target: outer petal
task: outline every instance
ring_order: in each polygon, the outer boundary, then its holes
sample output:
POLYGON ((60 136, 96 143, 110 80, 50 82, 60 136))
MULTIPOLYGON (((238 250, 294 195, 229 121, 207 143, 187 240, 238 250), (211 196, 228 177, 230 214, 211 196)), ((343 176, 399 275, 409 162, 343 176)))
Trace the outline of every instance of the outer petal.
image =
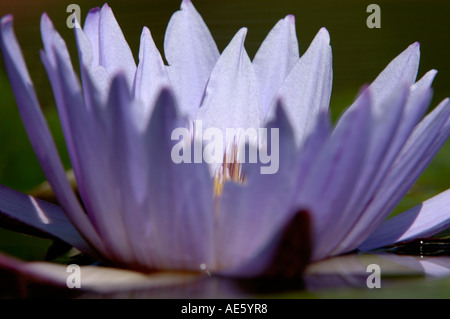
POLYGON ((147 130, 144 135, 149 169, 147 177, 148 181, 148 195, 142 206, 146 208, 145 215, 147 222, 144 226, 146 230, 143 239, 149 243, 155 267, 161 269, 201 270, 202 263, 210 268, 213 261, 213 225, 214 221, 213 206, 213 187, 206 163, 185 163, 175 164, 171 156, 171 151, 176 142, 170 139, 174 129, 180 127, 186 127, 186 121, 182 121, 176 113, 175 102, 171 92, 163 89, 159 97, 147 130))
POLYGON ((348 205, 342 219, 342 225, 336 226, 341 235, 331 234, 335 240, 333 244, 329 245, 330 254, 334 254, 333 249, 340 244, 342 238, 346 236, 353 227, 356 222, 365 211, 393 163, 415 126, 426 110, 431 99, 431 90, 430 86, 435 74, 435 71, 430 71, 419 81, 408 89, 409 84, 409 80, 402 86, 397 87, 396 91, 382 101, 378 100, 378 104, 375 107, 373 116, 376 123, 372 129, 372 141, 369 146, 369 154, 364 168, 359 179, 358 186, 359 192, 355 193, 348 205))
POLYGON ((370 137, 371 118, 370 97, 367 90, 360 100, 358 107, 345 113, 338 123, 332 134, 324 146, 316 161, 310 170, 296 201, 297 206, 312 213, 313 259, 323 258, 324 250, 329 242, 323 238, 329 229, 335 226, 341 216, 335 213, 342 211, 354 190, 366 157, 367 143, 370 137))
POLYGON ((441 147, 450 134, 450 103, 447 98, 437 107, 416 127, 383 181, 373 199, 344 240, 341 241, 334 253, 339 253, 351 250, 357 248, 369 235, 373 231, 378 227, 407 192, 426 167, 437 152, 441 147))
POLYGON ((70 219, 88 241, 100 250, 103 248, 103 244, 94 228, 84 213, 71 188, 66 178, 64 169, 55 146, 49 130, 39 106, 24 60, 12 28, 12 16, 6 16, 1 21, 1 42, 7 69, 23 121, 29 137, 43 170, 53 189, 58 199, 63 206, 70 219))
MULTIPOLYGON (((332 78, 332 58, 329 35, 326 29, 322 28, 316 36, 308 49, 300 59, 279 89, 277 96, 281 97, 287 108, 286 110, 292 126, 294 130, 294 135, 299 146, 302 143, 313 127, 318 113, 322 110, 328 110, 331 92, 332 78)), ((271 109, 267 116, 266 121, 273 117, 273 112, 271 109)))
MULTIPOLYGON (((245 181, 243 185, 230 182, 225 183, 222 196, 217 199, 218 210, 217 217, 216 237, 215 241, 216 261, 221 270, 228 269, 241 266, 253 258, 270 245, 275 236, 286 224, 292 217, 294 213, 290 204, 292 196, 294 179, 293 171, 296 151, 291 128, 285 114, 279 105, 277 119, 268 125, 268 131, 269 141, 274 142, 272 129, 279 129, 279 169, 274 174, 261 174, 262 163, 246 163, 242 165, 245 176, 245 181)), ((270 145, 272 151, 276 154, 275 145, 270 145)), ((268 258, 265 263, 270 262, 269 255, 261 256, 268 258)), ((258 265, 263 268, 268 265, 258 265)), ((249 152, 256 150, 249 148, 249 152)))
POLYGON ((369 250, 400 242, 422 237, 429 237, 449 227, 450 225, 450 189, 434 197, 411 209, 391 218, 386 221, 365 240, 358 248, 362 250, 369 250))
POLYGON ((295 28, 295 19, 293 15, 289 15, 277 23, 269 33, 261 45, 252 62, 259 85, 262 98, 263 114, 265 116, 272 105, 276 93, 285 79, 299 59, 299 54, 298 45, 295 28))
POLYGON ((174 88, 175 94, 180 106, 180 110, 182 114, 188 115, 191 119, 195 119, 197 113, 202 101, 206 85, 212 70, 220 54, 209 30, 190 0, 183 0, 181 6, 181 10, 174 14, 169 22, 166 32, 164 44, 164 52, 169 65, 168 70, 171 82, 174 88))
MULTIPOLYGON (((321 241, 327 243, 324 255, 329 255, 332 250, 349 231, 358 217, 358 213, 363 211, 370 201, 380 182, 384 176, 393 159, 387 159, 387 154, 392 148, 393 140, 396 135, 404 108, 406 99, 409 91, 407 87, 403 87, 400 91, 388 98, 379 109, 384 112, 375 112, 372 115, 373 124, 370 129, 370 138, 367 148, 367 153, 357 181, 356 187, 346 203, 345 208, 341 211, 339 220, 331 227, 325 233, 321 241)), ((357 107, 361 99, 349 108, 357 107)))
POLYGON ((55 205, 43 201, 0 185, 0 212, 20 221, 61 239, 77 248, 81 251, 95 256, 95 253, 67 218, 61 208, 55 205))
POLYGON ((114 192, 114 182, 111 175, 107 152, 108 148, 101 144, 102 131, 103 127, 94 122, 96 118, 88 114, 89 110, 85 108, 80 85, 72 67, 67 49, 64 42, 54 28, 49 18, 45 14, 42 19, 42 33, 46 48, 46 53, 42 55, 43 61, 49 76, 55 96, 65 138, 80 193, 86 206, 89 216, 99 233, 108 245, 104 248, 113 256, 112 260, 120 260, 130 264, 133 262, 132 251, 127 240, 127 236, 119 210, 114 192))

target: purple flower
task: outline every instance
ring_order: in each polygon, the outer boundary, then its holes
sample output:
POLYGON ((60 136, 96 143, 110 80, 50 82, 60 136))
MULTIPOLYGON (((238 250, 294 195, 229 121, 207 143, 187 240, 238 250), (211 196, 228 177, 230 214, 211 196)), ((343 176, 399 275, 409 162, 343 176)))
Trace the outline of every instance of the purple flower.
POLYGON ((240 30, 221 54, 204 22, 189 0, 184 0, 169 22, 164 43, 166 66, 147 28, 142 29, 138 66, 110 7, 94 8, 88 14, 83 28, 75 28, 81 71, 81 84, 74 70, 65 44, 45 13, 40 21, 44 47, 41 57, 52 86, 67 146, 82 202, 78 201, 68 182, 55 146, 42 114, 12 26, 12 15, 1 19, 1 44, 8 74, 28 135, 47 178, 62 208, 4 187, 0 187, 0 212, 58 237, 82 251, 118 267, 140 270, 177 270, 200 271, 243 277, 290 272, 282 263, 297 261, 293 273, 299 273, 307 263, 358 249, 368 250, 401 241, 434 234, 450 226, 450 194, 449 190, 394 218, 384 221, 420 175, 450 134, 450 104, 447 98, 425 116, 432 96, 431 83, 437 71, 431 70, 416 82, 419 59, 419 44, 412 44, 389 64, 369 87, 365 87, 333 128, 327 116, 332 84, 332 56, 328 31, 322 27, 303 56, 299 56, 294 17, 289 15, 274 26, 251 62, 244 48, 245 28, 240 30), (205 163, 173 163, 171 132, 179 126, 188 127, 200 119, 206 128, 279 128, 279 171, 270 175, 260 174, 260 165, 232 163, 218 173, 205 163), (235 176, 230 172, 235 169, 243 173, 235 176))

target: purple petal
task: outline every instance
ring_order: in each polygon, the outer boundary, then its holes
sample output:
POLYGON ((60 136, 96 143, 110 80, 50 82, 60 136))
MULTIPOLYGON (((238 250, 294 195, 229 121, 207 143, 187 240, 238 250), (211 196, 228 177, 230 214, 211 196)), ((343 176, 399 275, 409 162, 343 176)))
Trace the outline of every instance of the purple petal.
POLYGON ((170 83, 166 68, 159 52, 153 40, 150 32, 148 28, 144 27, 141 37, 141 42, 139 54, 139 62, 134 83, 133 94, 133 98, 140 100, 143 103, 143 107, 139 116, 145 124, 153 110, 154 105, 162 87, 167 87, 170 83))
POLYGON ((274 26, 265 39, 258 50, 252 62, 259 85, 262 98, 263 110, 263 116, 265 116, 272 105, 276 93, 285 79, 299 59, 299 53, 295 27, 295 19, 293 15, 289 15, 281 20, 274 26))
POLYGON ((203 129, 205 130, 211 127, 221 129, 225 136, 226 128, 233 128, 245 129, 250 128, 259 128, 262 123, 262 111, 258 85, 254 71, 250 60, 244 48, 244 42, 247 30, 243 27, 234 37, 220 57, 212 72, 210 80, 206 89, 206 95, 203 104, 199 111, 197 119, 202 121, 203 129))
POLYGON ((449 227, 450 227, 450 189, 427 200, 421 204, 413 208, 387 220, 364 241, 358 248, 362 250, 370 250, 403 241, 408 241, 416 238, 425 237, 429 237, 449 227))
MULTIPOLYGON (((291 127, 281 106, 277 110, 277 118, 268 125, 268 141, 271 141, 272 128, 279 128, 279 170, 273 174, 261 174, 262 163, 245 163, 242 168, 245 175, 245 181, 244 185, 226 181, 221 198, 217 198, 219 208, 217 213, 215 245, 217 262, 221 269, 231 269, 244 264, 253 258, 270 245, 276 234, 284 226, 294 213, 289 204, 293 194, 293 173, 296 150, 291 127), (248 231, 251 224, 252 231, 248 231)), ((266 262, 270 261, 269 255, 260 258, 268 258, 266 262)), ((262 264, 261 267, 268 266, 262 264)), ((249 152, 253 149, 249 148, 249 152)))
POLYGON ((104 4, 100 12, 99 25, 99 59, 100 65, 104 66, 109 74, 113 75, 118 72, 124 72, 129 86, 131 88, 135 77, 136 69, 136 64, 134 60, 133 55, 120 27, 117 22, 111 9, 107 4, 104 4))
MULTIPOLYGON (((310 132, 315 123, 318 113, 322 110, 328 110, 331 92, 332 78, 332 58, 329 35, 326 29, 322 28, 318 33, 305 53, 300 59, 282 84, 277 94, 288 108, 286 110, 292 126, 298 146, 310 132)), ((270 119, 273 115, 273 109, 271 109, 267 115, 266 121, 270 119)))
POLYGON ((287 280, 292 284, 300 283, 305 267, 309 261, 311 251, 310 232, 310 224, 308 212, 300 211, 278 229, 272 237, 258 253, 245 261, 244 263, 233 268, 219 273, 219 274, 238 278, 247 278, 268 279, 280 281, 287 280))
MULTIPOLYGON (((397 133, 399 124, 402 116, 409 89, 405 86, 382 103, 378 111, 372 114, 372 118, 373 124, 370 129, 370 140, 368 144, 367 154, 364 161, 356 186, 340 216, 339 220, 324 234, 323 243, 328 242, 325 255, 329 255, 331 252, 347 234, 370 201, 380 182, 384 176, 392 160, 386 162, 386 155, 390 149, 392 149, 393 140, 397 133)), ((350 108, 359 106, 360 98, 350 108)))
POLYGON ((330 242, 324 239, 325 235, 338 221, 341 216, 335 213, 342 211, 354 190, 366 156, 368 141, 370 137, 371 117, 371 107, 369 91, 365 91, 359 101, 358 106, 344 113, 330 137, 306 177, 302 188, 296 200, 296 206, 311 212, 313 244, 313 259, 321 258, 330 242))
MULTIPOLYGON (((46 47, 46 53, 41 55, 54 91, 61 122, 78 187, 88 212, 89 217, 105 242, 108 254, 114 256, 112 260, 118 260, 130 264, 134 264, 133 252, 127 236, 127 232, 123 222, 119 203, 113 187, 104 187, 104 185, 115 185, 111 172, 113 172, 108 160, 109 148, 105 147, 104 127, 96 121, 95 108, 90 110, 84 106, 80 84, 71 64, 66 45, 54 28, 48 17, 44 15, 42 19, 42 32, 46 47)), ((115 95, 111 100, 118 103, 122 101, 115 95)), ((129 87, 125 93, 129 95, 129 87)))
POLYGON ((357 248, 388 216, 398 203, 406 194, 410 188, 424 170, 441 147, 450 134, 450 103, 447 98, 422 120, 411 135, 381 184, 369 205, 344 240, 342 240, 335 252, 339 253, 351 250, 357 248))
POLYGON ((370 87, 373 93, 373 103, 375 108, 385 99, 389 97, 400 85, 408 84, 410 86, 414 84, 417 74, 420 56, 420 52, 419 43, 416 42, 411 45, 394 59, 388 65, 378 76, 372 83, 370 87))
POLYGON ((349 216, 342 218, 346 222, 341 226, 336 226, 340 231, 340 235, 332 235, 335 240, 335 244, 329 246, 330 250, 330 254, 336 254, 339 248, 333 251, 334 248, 338 247, 342 239, 342 236, 346 236, 365 212, 366 207, 370 202, 377 191, 395 159, 417 123, 423 115, 427 108, 431 99, 431 90, 430 86, 435 74, 435 71, 430 71, 419 81, 406 91, 405 86, 401 86, 383 101, 379 101, 374 113, 374 118, 376 123, 373 127, 372 139, 369 152, 368 161, 359 181, 358 188, 360 192, 354 196, 352 201, 348 204, 347 209, 349 216))
POLYGON ((106 103, 111 80, 110 76, 104 67, 99 65, 97 60, 98 58, 98 52, 96 53, 94 46, 85 33, 79 28, 74 28, 78 52, 84 96, 86 107, 90 109, 101 109, 106 103))
POLYGON ((65 172, 55 145, 41 110, 29 75, 21 52, 12 28, 12 16, 7 16, 1 19, 1 42, 5 60, 5 64, 22 118, 29 137, 41 166, 59 201, 63 206, 69 218, 88 241, 100 250, 103 248, 103 244, 95 231, 76 198, 66 177, 65 172))
POLYGON ((63 210, 58 206, 46 202, 25 194, 21 193, 0 185, 0 212, 12 218, 50 234, 74 246, 83 252, 96 256, 96 254, 89 245, 66 217, 63 210))
POLYGON ((331 132, 331 121, 328 112, 320 112, 316 124, 312 131, 306 139, 299 151, 299 157, 296 169, 297 178, 296 193, 299 193, 304 185, 305 179, 313 165, 316 163, 317 159, 330 136, 331 132))
POLYGON ((201 266, 211 267, 213 263, 213 228, 214 224, 213 185, 206 163, 174 163, 171 156, 171 151, 175 143, 171 138, 172 133, 175 128, 187 126, 186 122, 179 118, 176 112, 175 102, 172 93, 167 90, 163 90, 158 99, 144 138, 147 154, 148 176, 148 193, 142 206, 147 220, 146 233, 142 239, 149 242, 155 262, 155 267, 159 269, 167 269, 202 270, 201 266))
POLYGON ((92 65, 99 65, 100 61, 99 54, 100 56, 99 41, 99 27, 100 13, 100 9, 101 8, 97 7, 90 10, 87 15, 85 21, 84 25, 83 30, 86 36, 90 43, 92 50, 92 65))
POLYGON ((181 10, 175 13, 171 18, 168 25, 164 42, 164 52, 169 65, 168 70, 171 82, 182 114, 188 115, 191 119, 195 119, 196 115, 201 104, 205 89, 212 70, 220 54, 209 30, 202 18, 197 11, 190 0, 183 0, 181 4, 181 10))

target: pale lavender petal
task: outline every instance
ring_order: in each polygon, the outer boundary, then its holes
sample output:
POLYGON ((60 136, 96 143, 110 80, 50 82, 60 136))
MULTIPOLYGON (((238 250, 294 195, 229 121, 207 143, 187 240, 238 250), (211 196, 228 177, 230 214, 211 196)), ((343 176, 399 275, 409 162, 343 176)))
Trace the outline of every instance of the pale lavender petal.
MULTIPOLYGON (((52 87, 62 128, 65 138, 67 148, 70 155, 73 168, 76 175, 81 170, 80 166, 79 155, 76 150, 75 142, 66 105, 66 96, 59 78, 57 67, 56 51, 61 56, 64 61, 70 61, 70 56, 66 45, 64 41, 57 31, 55 30, 52 22, 45 12, 41 17, 41 34, 45 50, 45 52, 41 51, 41 59, 46 71, 52 87)), ((80 84, 74 78, 73 89, 74 91, 80 84)), ((78 90, 78 95, 81 96, 81 90, 78 90)), ((80 108, 83 104, 81 104, 76 107, 80 108)))
MULTIPOLYGON (((373 137, 369 147, 372 149, 371 153, 368 157, 366 168, 363 172, 358 187, 361 191, 353 197, 353 201, 348 204, 347 209, 350 215, 342 218, 345 223, 339 228, 340 235, 334 234, 335 242, 329 246, 330 254, 335 254, 334 248, 339 247, 342 238, 346 236, 365 212, 366 207, 371 201, 389 170, 418 121, 422 117, 429 105, 432 93, 430 86, 436 72, 430 71, 419 81, 408 89, 404 86, 409 84, 405 84, 392 93, 391 97, 387 97, 384 101, 379 101, 374 113, 374 119, 378 122, 373 127, 373 137)), ((339 251, 340 247, 335 250, 339 251)))
MULTIPOLYGON (((370 140, 368 143, 367 155, 364 160, 364 163, 358 178, 357 184, 340 215, 339 219, 334 226, 326 232, 322 241, 327 244, 325 248, 327 256, 337 246, 342 238, 345 237, 367 205, 370 201, 372 197, 389 166, 386 163, 386 155, 392 146, 394 138, 398 131, 398 127, 404 112, 405 103, 409 91, 408 87, 404 86, 391 96, 385 100, 379 108, 379 111, 372 114, 373 125, 371 127, 370 140)), ((360 98, 350 108, 359 106, 360 98)), ((391 161, 387 162, 390 166, 391 161)))
POLYGON ((295 27, 295 19, 293 15, 289 15, 281 20, 274 26, 265 39, 258 50, 252 62, 259 85, 262 98, 263 112, 264 117, 272 105, 276 93, 285 79, 299 59, 299 53, 298 44, 295 27))
MULTIPOLYGON (((125 223, 122 234, 129 238, 131 248, 126 251, 133 251, 140 267, 151 267, 150 259, 146 249, 147 245, 142 243, 142 221, 141 207, 137 207, 147 193, 145 168, 148 166, 140 151, 145 147, 142 143, 142 137, 138 130, 143 130, 143 124, 147 123, 149 114, 142 116, 144 106, 136 101, 131 100, 127 83, 122 81, 123 77, 120 72, 111 85, 111 94, 110 101, 103 102, 104 98, 100 98, 100 95, 108 95, 109 90, 109 82, 105 86, 106 94, 99 91, 97 78, 93 80, 94 76, 105 74, 103 67, 93 66, 89 68, 89 63, 83 63, 90 54, 90 48, 86 37, 81 30, 77 30, 76 35, 81 58, 84 93, 88 108, 88 113, 85 122, 89 122, 92 134, 91 139, 86 135, 87 146, 89 154, 98 154, 90 161, 97 176, 102 174, 103 178, 97 178, 93 181, 94 185, 109 179, 111 183, 116 183, 122 187, 130 190, 128 195, 121 192, 120 195, 108 200, 113 207, 109 208, 104 205, 102 211, 108 214, 112 214, 109 210, 115 211, 120 224, 125 223), (135 212, 129 215, 123 212, 135 212), (108 104, 107 108, 103 104, 108 104)), ((97 200, 87 192, 85 196, 87 203, 97 200)), ((104 196, 109 197, 108 192, 99 190, 104 196)), ((152 70, 147 70, 149 77, 153 75, 152 70)), ((151 65, 150 58, 146 65, 151 65)), ((142 73, 142 69, 136 73, 142 73)))
POLYGON ((371 107, 369 91, 365 91, 359 101, 359 106, 347 111, 340 120, 305 179, 303 186, 296 200, 296 206, 307 211, 311 212, 312 226, 313 260, 323 257, 323 253, 329 243, 323 239, 326 232, 335 225, 340 216, 335 213, 343 210, 355 187, 366 156, 368 141, 370 137, 371 119, 371 107))
POLYGON ((299 193, 304 185, 306 176, 307 176, 311 168, 315 163, 327 141, 331 133, 331 120, 329 114, 326 112, 320 112, 315 126, 299 150, 299 157, 296 169, 297 178, 296 193, 299 193))
MULTIPOLYGON (((121 214, 119 198, 115 192, 114 184, 118 185, 117 181, 112 178, 114 170, 107 161, 116 153, 108 153, 107 145, 101 145, 99 139, 102 127, 97 125, 90 119, 81 97, 81 89, 78 83, 72 67, 67 61, 61 59, 58 52, 56 52, 59 81, 64 98, 64 106, 69 119, 70 130, 75 140, 75 154, 84 154, 79 170, 74 170, 79 190, 82 197, 90 218, 106 243, 108 243, 108 250, 113 251, 116 257, 128 263, 134 262, 132 246, 129 242, 127 230, 121 214), (110 187, 104 187, 105 183, 110 187)), ((120 98, 123 93, 112 85, 109 105, 122 102, 120 98)))
POLYGON ((83 87, 84 99, 87 107, 91 109, 100 108, 105 105, 111 80, 109 75, 105 68, 98 64, 98 42, 97 44, 97 49, 83 30, 79 28, 74 28, 79 58, 82 82, 83 87))
POLYGON ((187 127, 187 121, 178 117, 173 94, 168 90, 163 90, 158 99, 144 138, 147 153, 149 171, 147 176, 148 180, 148 195, 144 204, 147 224, 143 225, 146 229, 146 233, 142 240, 148 241, 155 264, 156 269, 169 269, 200 270, 205 267, 212 267, 214 261, 213 250, 213 232, 214 222, 213 185, 206 163, 183 163, 177 164, 172 160, 171 151, 176 142, 171 139, 172 131, 177 127, 187 127))
POLYGON ((241 129, 254 128, 259 128, 262 124, 262 109, 257 80, 250 60, 244 48, 244 42, 247 31, 244 27, 234 37, 220 57, 212 72, 210 80, 206 89, 206 95, 203 103, 198 113, 197 119, 202 121, 203 130, 210 128, 216 128, 221 129, 225 138, 226 128, 237 128, 241 129))
POLYGON ((144 124, 148 121, 150 115, 153 110, 154 105, 162 87, 168 87, 170 83, 166 68, 159 52, 153 40, 150 32, 148 28, 144 27, 141 36, 141 41, 139 55, 139 64, 137 70, 132 92, 132 97, 141 101, 143 105, 138 115, 144 124))
POLYGON ((99 25, 99 61, 100 65, 104 66, 110 75, 113 75, 118 72, 123 72, 126 76, 129 87, 131 88, 135 77, 136 69, 136 64, 133 55, 120 27, 117 22, 111 9, 107 4, 104 4, 100 12, 99 25))
POLYGON ((360 250, 369 250, 393 244, 398 242, 411 240, 415 238, 425 237, 429 237, 449 227, 450 227, 450 189, 425 201, 421 204, 411 209, 393 217, 387 220, 364 241, 359 247, 360 250))
MULTIPOLYGON (((94 122, 96 118, 93 111, 86 108, 83 102, 83 97, 80 84, 71 64, 66 45, 54 28, 47 16, 43 14, 42 21, 42 32, 46 47, 46 53, 41 55, 52 85, 65 138, 80 193, 87 209, 88 215, 99 233, 107 245, 106 250, 113 256, 113 260, 119 260, 126 263, 134 263, 133 252, 127 236, 127 232, 123 222, 119 203, 113 187, 104 187, 105 184, 110 185, 117 184, 112 175, 113 170, 109 164, 109 148, 105 147, 104 126, 94 122), (85 155, 81 159, 80 154, 85 155)), ((119 99, 114 95, 113 101, 119 99)))
POLYGON ((168 70, 171 82, 173 86, 180 110, 183 114, 187 115, 194 120, 202 101, 206 85, 210 76, 212 70, 220 54, 209 30, 202 18, 197 11, 190 0, 183 0, 181 4, 181 10, 175 13, 170 20, 166 32, 164 43, 164 48, 165 56, 169 65, 168 70))
MULTIPOLYGON (((138 204, 138 195, 148 190, 140 183, 145 177, 147 163, 143 161, 141 154, 143 148, 142 137, 138 130, 133 112, 137 105, 131 98, 127 80, 124 74, 119 73, 112 79, 108 102, 108 109, 105 115, 106 129, 103 133, 103 145, 97 150, 91 149, 94 154, 98 151, 98 158, 108 162, 105 169, 94 168, 91 174, 95 176, 95 170, 99 170, 98 181, 94 180, 89 181, 95 187, 101 187, 100 183, 110 182, 111 186, 102 191, 96 190, 102 197, 93 199, 98 207, 93 209, 96 215, 102 214, 99 224, 105 228, 105 232, 111 231, 112 239, 120 240, 120 250, 125 249, 138 263, 137 267, 151 268, 150 262, 146 253, 147 244, 141 240, 144 232, 142 221, 144 219, 142 208, 138 204), (136 185, 144 187, 136 193, 136 185)), ((102 165, 100 160, 96 165, 102 165)))
MULTIPOLYGON (((324 27, 318 33, 305 53, 296 64, 279 89, 277 96, 282 98, 283 102, 287 106, 286 110, 292 126, 294 130, 294 134, 298 145, 301 145, 305 138, 310 132, 320 111, 328 109, 331 94, 332 78, 332 57, 329 34, 324 27)), ((268 112, 266 120, 270 120, 273 116, 273 107, 268 112)))
MULTIPOLYGON (((281 106, 279 106, 276 119, 268 125, 268 141, 271 141, 272 129, 279 128, 279 170, 273 174, 261 174, 261 167, 266 164, 245 162, 242 167, 245 177, 245 183, 241 185, 233 182, 226 182, 221 197, 217 198, 219 207, 217 215, 217 222, 215 242, 216 260, 221 269, 230 269, 244 264, 257 255, 268 246, 280 230, 295 213, 290 205, 293 193, 294 177, 293 171, 295 166, 296 150, 291 127, 281 106), (248 231, 251 224, 252 231, 248 231)), ((247 152, 256 151, 252 147, 248 147, 247 152)), ((275 147, 271 145, 271 150, 275 147)))
POLYGON ((370 87, 373 93, 373 100, 374 108, 377 108, 383 100, 387 98, 401 85, 407 84, 410 86, 414 83, 417 75, 420 56, 420 48, 418 42, 412 44, 392 61, 386 67, 372 83, 370 87))
POLYGON ((26 194, 21 193, 0 185, 0 213, 4 214, 14 219, 36 228, 54 236, 72 245, 81 251, 92 255, 97 256, 95 252, 83 238, 65 215, 63 210, 58 206, 52 204, 38 199, 26 194))
POLYGON ((99 43, 99 27, 100 13, 100 9, 101 8, 97 7, 90 10, 87 15, 85 21, 84 25, 83 30, 86 36, 90 43, 92 50, 92 65, 99 65, 100 61, 99 54, 100 56, 99 43))
MULTIPOLYGON (((373 184, 375 189, 377 186, 377 182, 382 179, 385 173, 397 156, 417 124, 423 116, 428 108, 432 98, 432 93, 431 84, 435 75, 435 71, 430 71, 419 81, 410 87, 409 91, 403 111, 402 117, 388 150, 384 157, 382 166, 380 167, 376 181, 373 184)), ((392 112, 393 104, 386 99, 386 101, 382 102, 377 106, 378 114, 384 114, 392 112)), ((392 94, 395 96, 402 87, 400 86, 392 94)))
POLYGON ((63 206, 69 218, 88 241, 103 252, 103 244, 75 196, 66 177, 65 172, 55 145, 41 110, 29 75, 21 52, 12 28, 12 16, 7 16, 1 19, 1 29, 2 47, 4 55, 6 68, 10 78, 11 83, 22 118, 30 140, 32 144, 42 168, 58 199, 63 206))
POLYGON ((450 134, 450 101, 447 99, 442 102, 428 115, 418 125, 413 132, 378 189, 370 204, 359 218, 354 226, 345 239, 341 241, 334 253, 339 253, 351 250, 357 248, 387 217, 421 174, 444 143, 450 134))
POLYGON ((304 211, 300 211, 295 214, 291 214, 281 227, 274 232, 271 232, 271 239, 265 242, 265 246, 256 253, 244 258, 242 263, 232 268, 218 272, 219 275, 224 275, 241 279, 251 279, 288 280, 291 284, 300 283, 302 278, 303 272, 309 262, 311 252, 310 231, 310 221, 308 213, 304 211))

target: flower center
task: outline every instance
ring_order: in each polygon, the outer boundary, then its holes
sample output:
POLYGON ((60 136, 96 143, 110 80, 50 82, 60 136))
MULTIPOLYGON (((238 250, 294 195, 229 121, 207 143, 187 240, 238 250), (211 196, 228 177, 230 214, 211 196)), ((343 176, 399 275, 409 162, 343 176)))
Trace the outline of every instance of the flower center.
POLYGON ((246 183, 245 182, 245 175, 243 171, 241 163, 238 162, 238 148, 235 144, 231 149, 231 151, 225 152, 222 165, 214 172, 213 182, 214 192, 214 197, 219 197, 222 195, 225 182, 229 182, 230 181, 242 184, 246 183))

